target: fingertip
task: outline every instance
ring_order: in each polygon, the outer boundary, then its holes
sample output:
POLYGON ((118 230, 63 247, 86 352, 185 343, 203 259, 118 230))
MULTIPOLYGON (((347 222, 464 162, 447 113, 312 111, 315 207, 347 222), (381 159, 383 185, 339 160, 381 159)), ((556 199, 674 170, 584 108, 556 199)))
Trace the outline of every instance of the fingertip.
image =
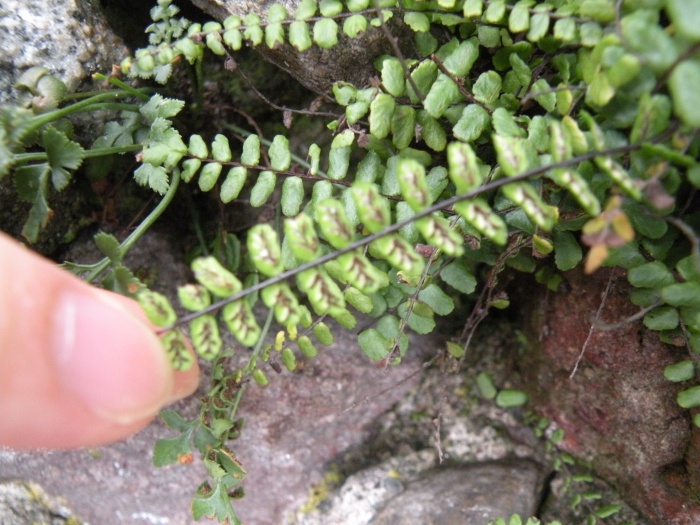
POLYGON ((155 415, 171 394, 173 387, 173 378, 167 359, 158 339, 148 327, 107 293, 87 288, 79 290, 70 289, 61 292, 56 304, 51 341, 51 353, 54 360, 58 378, 63 387, 73 393, 100 417, 125 424, 155 415))

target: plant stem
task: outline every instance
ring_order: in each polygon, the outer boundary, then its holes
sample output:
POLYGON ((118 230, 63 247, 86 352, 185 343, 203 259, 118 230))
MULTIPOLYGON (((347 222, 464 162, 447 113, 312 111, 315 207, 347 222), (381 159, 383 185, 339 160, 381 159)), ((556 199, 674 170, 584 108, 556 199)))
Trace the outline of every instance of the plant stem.
MULTIPOLYGON (((180 181, 180 177, 179 170, 174 170, 170 186, 160 202, 154 209, 124 241, 120 245, 120 258, 123 258, 136 241, 150 228, 165 210, 173 199, 180 181)), ((91 282, 104 270, 111 264, 110 258, 105 258, 94 265, 90 266, 91 271, 85 279, 87 282, 91 282)))
POLYGON ((25 129, 23 129, 23 134, 21 138, 49 123, 72 114, 84 111, 91 111, 94 105, 99 103, 133 96, 133 94, 128 92, 115 90, 99 94, 59 109, 43 114, 37 115, 29 119, 29 123, 25 129))
MULTIPOLYGON (((249 373, 252 373, 259 354, 263 346, 263 342, 268 334, 274 316, 273 313, 273 309, 269 309, 267 318, 252 354, 245 371, 249 373)), ((228 419, 231 420, 235 417, 239 404, 248 383, 243 383, 237 393, 230 410, 228 419)))
MULTIPOLYGON (((83 159, 92 158, 115 154, 121 154, 131 152, 140 151, 144 145, 141 144, 134 144, 126 146, 116 146, 104 148, 99 148, 92 150, 84 150, 83 159)), ((45 152, 34 152, 32 153, 23 153, 14 155, 15 164, 35 162, 38 161, 45 161, 49 158, 45 152)))
MULTIPOLYGON (((233 124, 226 123, 222 126, 246 137, 255 134, 233 124)), ((298 164, 310 170, 312 166, 305 160, 291 152, 291 158, 298 164)), ((259 138, 261 143, 265 145, 269 148, 273 143, 261 136, 259 138)), ((317 176, 328 179, 327 174, 321 170, 317 170, 317 176)))
POLYGON ((199 316, 215 312, 227 304, 234 302, 271 285, 281 282, 306 270, 318 267, 345 254, 368 245, 385 236, 395 232, 417 220, 439 211, 451 208, 456 203, 473 198, 485 193, 492 191, 510 183, 524 181, 558 168, 572 166, 599 156, 612 156, 630 152, 640 149, 640 144, 632 144, 604 150, 589 152, 564 161, 531 169, 512 177, 507 177, 490 182, 463 194, 459 194, 426 208, 407 219, 393 224, 378 232, 354 242, 342 249, 331 252, 314 260, 290 269, 224 299, 220 300, 201 310, 183 316, 171 325, 158 329, 156 334, 162 334, 199 316))

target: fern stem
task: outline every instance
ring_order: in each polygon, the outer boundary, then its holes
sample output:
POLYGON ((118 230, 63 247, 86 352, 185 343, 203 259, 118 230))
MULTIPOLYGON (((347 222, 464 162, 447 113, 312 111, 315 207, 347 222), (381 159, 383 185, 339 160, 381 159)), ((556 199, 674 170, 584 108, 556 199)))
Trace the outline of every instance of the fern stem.
MULTIPOLYGON (((136 241, 150 228, 170 204, 175 194, 180 181, 180 177, 179 170, 174 170, 170 186, 160 202, 153 210, 125 240, 120 245, 120 258, 123 258, 136 241)), ((85 280, 91 282, 112 263, 109 258, 105 258, 90 267, 92 271, 88 275, 85 280)))
POLYGON ((523 181, 545 173, 553 169, 571 166, 601 156, 613 156, 634 151, 640 148, 641 144, 631 144, 605 150, 589 152, 561 162, 549 164, 528 170, 512 177, 507 177, 487 183, 466 193, 457 195, 428 207, 405 220, 395 223, 380 231, 354 242, 342 249, 329 253, 314 260, 283 272, 265 281, 260 282, 229 297, 213 303, 208 307, 196 312, 185 315, 171 325, 159 329, 155 333, 162 334, 199 316, 215 312, 227 304, 234 302, 274 284, 281 282, 306 270, 315 268, 335 259, 341 255, 348 253, 365 246, 385 236, 395 232, 417 220, 448 208, 461 201, 471 199, 483 194, 497 189, 507 184, 523 181))
POLYGON ((23 132, 19 140, 36 130, 49 123, 79 112, 92 111, 96 104, 133 96, 131 92, 119 91, 115 91, 117 90, 99 94, 59 109, 43 114, 38 115, 29 119, 29 124, 22 130, 23 132))
MULTIPOLYGON (((268 334, 274 318, 274 313, 273 309, 269 309, 267 318, 263 327, 259 338, 254 348, 253 352, 245 369, 246 372, 250 373, 254 370, 255 366, 254 366, 263 347, 263 343, 268 334)), ((239 404, 248 383, 242 383, 232 403, 228 418, 231 422, 237 413, 239 404)))
MULTIPOLYGON (((255 134, 233 124, 227 123, 224 126, 224 127, 242 135, 245 137, 255 134)), ((310 170, 311 166, 306 160, 291 152, 291 157, 294 162, 310 170)), ((269 148, 271 146, 272 142, 259 135, 260 142, 265 145, 269 148)), ((329 179, 326 173, 321 170, 317 170, 317 176, 325 179, 329 179)))

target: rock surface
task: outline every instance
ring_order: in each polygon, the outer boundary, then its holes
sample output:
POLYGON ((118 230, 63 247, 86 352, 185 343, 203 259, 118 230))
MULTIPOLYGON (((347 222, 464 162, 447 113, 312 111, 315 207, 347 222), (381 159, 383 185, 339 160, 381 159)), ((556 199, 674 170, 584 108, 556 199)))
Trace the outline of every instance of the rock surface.
MULTIPOLYGON (((33 66, 41 66, 63 81, 71 92, 77 89, 96 72, 110 73, 112 64, 118 64, 129 52, 108 25, 97 4, 88 0, 47 1, 35 0, 4 0, 0 6, 0 40, 2 48, 0 55, 0 105, 14 103, 17 99, 13 86, 23 72, 33 66)), ((75 234, 76 227, 85 219, 87 208, 85 194, 74 186, 63 192, 52 192, 49 205, 56 212, 38 242, 31 247, 42 253, 51 254, 67 238, 75 234)), ((0 179, 0 229, 22 240, 21 231, 30 209, 30 204, 19 200, 11 177, 0 179)), ((90 138, 86 146, 101 132, 102 118, 93 114, 88 118, 79 119, 78 127, 90 138)))
POLYGON ((603 301, 599 319, 603 323, 617 323, 636 313, 638 308, 629 302, 630 287, 620 269, 615 274, 600 270, 588 277, 576 271, 566 274, 566 292, 560 293, 526 290, 528 308, 523 308, 530 347, 519 364, 535 407, 565 431, 565 439, 558 445, 565 451, 591 462, 597 473, 620 488, 623 497, 653 523, 700 524, 700 506, 697 502, 697 428, 693 432, 693 446, 691 446, 691 426, 687 412, 682 410, 675 401, 679 386, 666 380, 663 373, 665 367, 684 358, 683 350, 662 344, 656 334, 644 328, 641 322, 627 322, 612 330, 591 329, 591 321, 603 301), (584 344, 586 349, 575 375, 570 377, 584 344))
POLYGON ((528 517, 535 514, 540 497, 543 471, 541 467, 529 460, 510 460, 455 466, 426 467, 434 463, 435 450, 425 450, 412 455, 391 459, 349 477, 338 491, 317 512, 300 515, 298 523, 302 525, 406 525, 418 523, 476 525, 483 525, 498 517, 510 517, 514 512, 528 517))
POLYGON ((71 91, 76 89, 82 81, 95 72, 110 72, 112 64, 117 64, 129 53, 119 38, 114 35, 95 3, 85 0, 4 0, 0 9, 0 36, 3 52, 0 56, 0 103, 6 103, 12 100, 12 86, 23 71, 33 66, 42 66, 61 79, 71 91))
MULTIPOLYGON (((393 48, 387 36, 382 28, 368 26, 367 32, 352 39, 342 33, 342 22, 339 22, 339 44, 330 49, 323 49, 315 46, 301 53, 288 44, 271 49, 263 44, 256 48, 265 58, 288 72, 308 88, 318 93, 328 94, 333 82, 340 81, 349 82, 358 87, 368 87, 371 77, 378 74, 373 65, 374 59, 382 54, 393 53, 393 48)), ((283 4, 292 15, 300 1, 296 0, 265 0, 257 3, 245 0, 190 0, 197 6, 215 19, 222 20, 232 14, 243 16, 249 13, 255 13, 264 17, 270 5, 277 3, 283 4)), ((402 48, 407 47, 405 42, 410 42, 412 32, 400 23, 390 20, 388 26, 393 35, 401 41, 402 48)))
POLYGON ((541 481, 541 471, 534 463, 522 461, 510 461, 498 463, 483 463, 456 468, 440 469, 427 473, 425 477, 408 485, 404 491, 392 499, 371 521, 371 525, 411 525, 415 523, 430 523, 436 525, 449 525, 459 523, 463 525, 482 525, 499 517, 508 517, 515 513, 525 516, 534 516, 537 506, 541 481))
POLYGON ((55 525, 80 525, 80 521, 76 518, 62 499, 51 497, 44 492, 41 487, 34 483, 9 481, 5 482, 0 481, 0 517, 2 525, 23 525, 32 524, 55 525))

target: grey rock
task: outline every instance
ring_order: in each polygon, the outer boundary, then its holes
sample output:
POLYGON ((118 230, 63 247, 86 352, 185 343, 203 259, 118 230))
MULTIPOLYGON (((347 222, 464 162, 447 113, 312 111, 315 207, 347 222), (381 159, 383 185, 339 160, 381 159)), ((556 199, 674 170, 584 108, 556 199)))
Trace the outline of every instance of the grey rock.
POLYGON ((515 513, 524 516, 533 516, 538 503, 542 479, 539 468, 530 461, 517 460, 505 462, 476 464, 457 468, 438 469, 431 472, 424 478, 409 484, 405 491, 391 500, 369 524, 374 525, 412 525, 416 523, 429 523, 433 525, 482 525, 498 517, 508 517, 515 513))
MULTIPOLYGON (((70 92, 81 89, 94 72, 110 73, 112 64, 118 64, 128 53, 127 48, 109 27, 99 8, 99 3, 86 0, 4 0, 0 5, 0 41, 2 45, 0 56, 0 104, 20 103, 13 87, 20 75, 30 67, 41 66, 64 82, 70 92)), ((74 185, 62 192, 53 192, 48 203, 55 213, 34 249, 44 254, 52 254, 66 238, 73 236, 76 227, 86 216, 86 199, 74 185)), ((21 240, 21 231, 30 209, 30 204, 19 200, 11 176, 0 180, 0 229, 21 240)), ((100 134, 106 114, 73 119, 79 134, 78 141, 87 146, 100 134)))
POLYGON ((302 525, 395 525, 422 523, 438 525, 485 525, 488 521, 497 517, 508 517, 515 513, 525 516, 533 516, 541 496, 544 471, 535 461, 514 458, 451 466, 438 466, 434 449, 426 449, 416 453, 388 459, 380 464, 363 470, 347 478, 341 488, 335 491, 330 499, 318 506, 317 510, 300 512, 295 519, 287 522, 302 525))
MULTIPOLYGON (((263 44, 256 48, 265 58, 288 72, 306 87, 318 93, 328 93, 334 81, 343 81, 351 83, 358 87, 367 87, 372 76, 378 75, 373 65, 374 59, 383 54, 393 54, 393 48, 383 29, 370 26, 364 34, 352 39, 342 34, 342 21, 339 30, 339 44, 330 49, 322 49, 315 46, 301 53, 291 46, 287 44, 271 49, 263 44)), ((249 13, 255 13, 264 17, 269 6, 275 3, 282 3, 292 15, 295 11, 299 0, 286 0, 279 2, 268 0, 257 2, 242 0, 191 0, 195 5, 214 18, 221 20, 232 14, 243 16, 249 13)), ((403 50, 409 49, 412 33, 401 23, 396 21, 394 16, 387 25, 392 35, 398 39, 403 50)))
POLYGON ((112 64, 120 62, 128 52, 121 41, 110 29, 100 11, 98 3, 85 0, 4 0, 0 6, 0 39, 3 51, 0 55, 0 103, 6 103, 12 100, 12 86, 23 71, 33 66, 43 66, 66 83, 69 90, 75 90, 84 79, 96 72, 109 72, 112 64))
POLYGON ((0 483, 0 522, 4 525, 24 525, 31 524, 58 525, 80 525, 79 519, 74 516, 72 512, 66 505, 64 500, 47 495, 41 487, 34 483, 10 481, 0 483))

